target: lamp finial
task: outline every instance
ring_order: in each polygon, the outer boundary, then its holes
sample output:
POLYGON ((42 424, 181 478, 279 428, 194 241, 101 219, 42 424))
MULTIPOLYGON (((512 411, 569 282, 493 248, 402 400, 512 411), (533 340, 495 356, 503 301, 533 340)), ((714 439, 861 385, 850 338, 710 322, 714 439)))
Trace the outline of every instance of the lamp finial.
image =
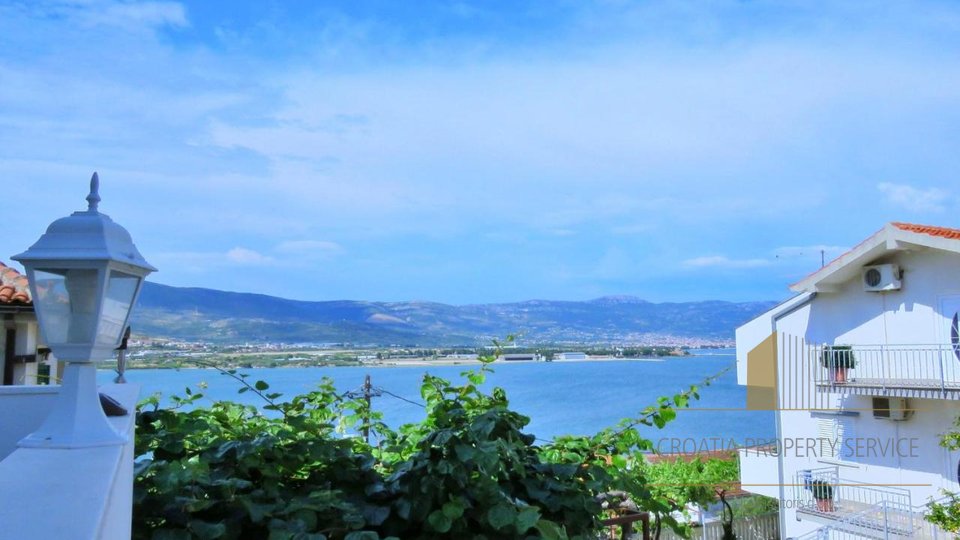
POLYGON ((93 212, 98 212, 98 205, 101 200, 99 193, 99 177, 97 172, 94 172, 90 181, 90 192, 86 199, 88 202, 88 211, 93 212))

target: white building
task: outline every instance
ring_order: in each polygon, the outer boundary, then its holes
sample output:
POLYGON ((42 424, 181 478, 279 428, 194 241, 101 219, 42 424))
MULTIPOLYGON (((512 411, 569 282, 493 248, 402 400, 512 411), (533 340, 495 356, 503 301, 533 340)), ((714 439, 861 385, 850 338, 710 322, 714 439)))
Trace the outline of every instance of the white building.
POLYGON ((555 355, 554 360, 558 361, 581 360, 587 360, 588 358, 587 354, 583 352, 562 352, 555 355))
POLYGON ((49 350, 39 345, 39 331, 27 280, 22 274, 0 262, 0 315, 3 319, 3 329, 0 333, 0 370, 2 374, 0 385, 32 385, 49 383, 58 376, 56 362, 49 354, 49 350))
POLYGON ((503 361, 540 361, 540 355, 536 353, 507 353, 501 355, 498 360, 503 361))
POLYGON ((776 409, 778 451, 741 450, 741 480, 745 490, 781 499, 781 534, 783 538, 933 538, 936 533, 922 518, 925 503, 942 497, 941 489, 959 491, 960 455, 939 447, 939 435, 950 429, 960 413, 960 339, 957 326, 960 307, 960 230, 892 222, 842 256, 790 287, 797 295, 737 329, 738 382, 748 386, 748 407, 776 409), (831 350, 829 346, 849 346, 849 350, 831 350))

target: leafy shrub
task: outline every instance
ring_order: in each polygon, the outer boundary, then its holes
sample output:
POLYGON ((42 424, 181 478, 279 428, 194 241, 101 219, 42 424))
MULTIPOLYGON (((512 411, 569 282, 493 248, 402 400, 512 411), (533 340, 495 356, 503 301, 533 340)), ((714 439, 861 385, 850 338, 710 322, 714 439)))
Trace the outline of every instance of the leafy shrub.
POLYGON ((836 369, 840 368, 847 369, 852 369, 856 367, 856 360, 851 346, 845 345, 837 345, 833 346, 824 346, 821 352, 821 362, 822 366, 831 369, 836 369))
POLYGON ((813 496, 816 500, 829 500, 833 498, 833 487, 828 482, 821 480, 815 480, 810 483, 813 496))
POLYGON ((497 388, 486 394, 480 390, 494 358, 485 358, 481 369, 464 373, 465 381, 460 386, 427 374, 421 386, 427 417, 421 422, 390 431, 364 401, 337 394, 331 381, 325 378, 317 390, 281 403, 263 380, 250 385, 242 374, 227 372, 242 382, 241 392, 252 391, 264 398, 266 414, 255 407, 226 402, 186 411, 203 395, 190 390, 169 409, 160 408, 158 396, 143 402, 138 409, 134 501, 134 539, 236 538, 377 540, 383 538, 424 539, 595 539, 603 510, 598 495, 616 490, 626 493, 644 510, 652 511, 670 526, 682 530, 670 516, 672 504, 652 496, 642 469, 643 451, 652 449, 652 443, 639 434, 639 426, 664 427, 689 400, 698 397, 696 387, 641 411, 640 415, 591 437, 562 437, 538 447, 535 437, 523 431, 530 419, 510 409, 504 390, 497 388), (376 445, 343 434, 366 432, 373 434, 376 445))

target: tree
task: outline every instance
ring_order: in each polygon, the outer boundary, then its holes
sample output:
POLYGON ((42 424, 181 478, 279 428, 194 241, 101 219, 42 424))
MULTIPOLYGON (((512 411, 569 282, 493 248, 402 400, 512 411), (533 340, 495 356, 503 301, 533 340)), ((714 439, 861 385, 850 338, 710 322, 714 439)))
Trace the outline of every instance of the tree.
MULTIPOLYGON (((704 460, 697 456, 690 460, 679 456, 674 459, 649 463, 645 466, 654 498, 669 502, 670 512, 679 511, 685 513, 689 504, 707 506, 719 500, 723 506, 722 519, 725 540, 735 540, 733 532, 733 510, 726 498, 728 492, 739 479, 739 464, 735 456, 731 459, 712 458, 704 460)), ((659 515, 655 517, 662 519, 664 517, 659 515)))
MULTIPOLYGON (((955 533, 960 533, 960 495, 944 491, 945 500, 941 502, 933 502, 928 505, 930 513, 924 518, 929 522, 938 526, 946 532, 955 533)), ((954 429, 945 433, 940 436, 940 446, 952 451, 960 449, 960 416, 954 423, 954 429)))

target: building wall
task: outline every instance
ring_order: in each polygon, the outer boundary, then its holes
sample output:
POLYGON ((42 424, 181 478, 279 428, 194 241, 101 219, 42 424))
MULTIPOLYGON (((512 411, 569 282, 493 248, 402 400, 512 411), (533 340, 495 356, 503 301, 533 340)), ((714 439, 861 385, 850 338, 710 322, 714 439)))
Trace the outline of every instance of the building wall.
MULTIPOLYGON (((0 332, 0 374, 4 370, 6 361, 5 357, 7 330, 15 330, 14 356, 35 355, 38 344, 38 326, 34 315, 30 313, 19 313, 4 321, 4 331, 0 332)), ((17 385, 30 385, 37 384, 38 362, 22 363, 18 362, 13 365, 12 372, 13 377, 12 384, 17 385)))
MULTIPOLYGON (((902 290, 883 293, 864 292, 858 275, 833 292, 820 293, 808 304, 774 321, 770 312, 737 329, 738 382, 746 384, 746 354, 770 334, 773 329, 784 334, 802 337, 810 344, 861 345, 895 344, 900 345, 948 344, 951 313, 944 313, 944 306, 960 306, 960 255, 936 250, 890 252, 884 259, 874 263, 898 263, 903 271, 902 290)), ((844 440, 863 445, 871 438, 879 445, 885 441, 898 441, 907 455, 902 456, 888 448, 869 450, 861 446, 852 454, 832 456, 822 452, 785 451, 783 459, 784 484, 794 483, 796 471, 837 465, 841 478, 854 482, 882 484, 928 484, 909 487, 914 507, 923 504, 931 498, 939 498, 941 489, 960 490, 957 480, 959 455, 940 448, 938 435, 949 430, 960 413, 960 401, 910 398, 910 407, 918 409, 909 420, 899 422, 872 418, 871 397, 832 394, 827 406, 855 413, 849 416, 807 411, 782 411, 778 413, 782 431, 781 444, 786 439, 820 439, 826 429, 842 428, 844 440), (916 445, 908 450, 906 444, 916 445)), ((783 537, 797 536, 820 526, 809 521, 796 521, 796 511, 788 504, 784 506, 786 530, 783 537)), ((772 470, 769 459, 750 464, 751 456, 744 457, 744 470, 768 475, 772 470)), ((791 488, 785 488, 785 500, 794 498, 791 488)))
POLYGON ((803 337, 813 343, 844 344, 930 344, 947 342, 947 319, 939 313, 941 302, 960 297, 960 255, 941 251, 928 250, 916 252, 897 252, 881 261, 899 264, 903 272, 902 290, 883 293, 864 292, 859 277, 846 283, 838 293, 821 294, 812 302, 809 317, 810 325, 803 337))
POLYGON ((3 413, 0 417, 0 461, 15 450, 17 442, 40 426, 42 422, 52 408, 59 390, 59 386, 36 386, 32 387, 16 386, 0 386, 0 409, 3 413))
POLYGON ((737 377, 738 384, 743 385, 747 385, 747 354, 769 336, 773 330, 773 313, 777 308, 765 313, 737 328, 735 333, 736 345, 737 377))

